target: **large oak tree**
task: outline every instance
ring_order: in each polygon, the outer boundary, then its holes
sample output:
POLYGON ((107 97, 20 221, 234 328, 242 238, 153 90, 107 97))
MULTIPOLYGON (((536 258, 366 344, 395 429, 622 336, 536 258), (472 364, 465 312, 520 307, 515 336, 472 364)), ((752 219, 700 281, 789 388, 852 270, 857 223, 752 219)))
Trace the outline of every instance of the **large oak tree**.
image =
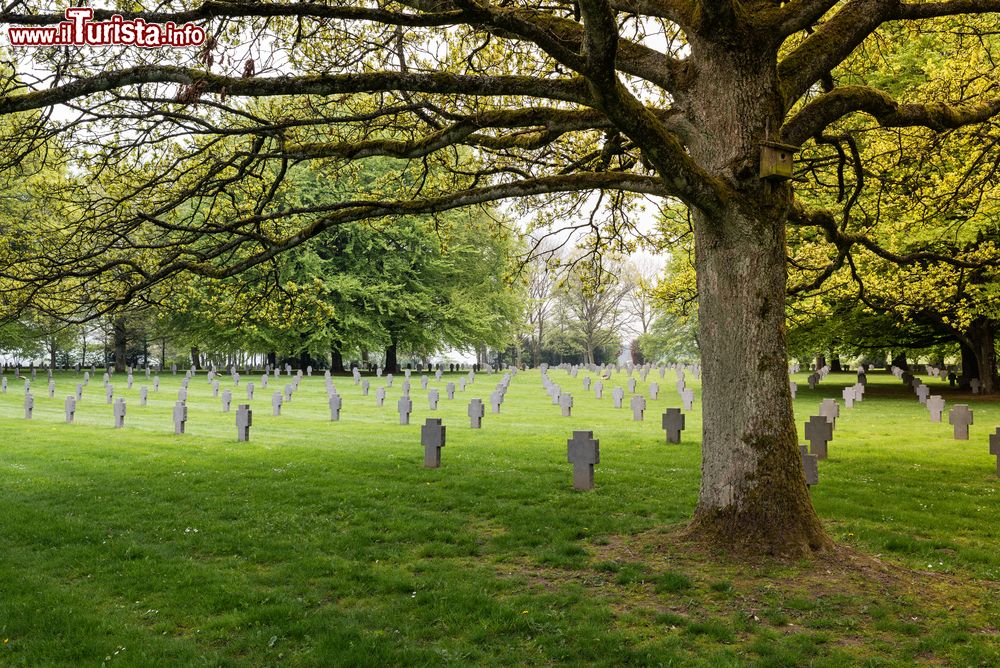
MULTIPOLYGON (((876 42, 885 27, 935 22, 936 30, 962 30, 961 20, 1000 10, 1000 0, 788 0, 589 0, 567 1, 403 0, 399 2, 209 2, 162 2, 141 15, 148 21, 201 21, 213 38, 195 61, 191 54, 55 50, 17 61, 0 87, 0 114, 19 114, 19 131, 5 136, 11 163, 59 134, 73 133, 68 155, 97 174, 103 187, 68 227, 35 231, 37 242, 20 246, 0 267, 9 295, 36 295, 73 289, 120 303, 179 272, 226 278, 287 251, 341 223, 447 210, 513 198, 568 211, 599 190, 610 204, 608 225, 592 221, 596 237, 627 228, 630 196, 670 198, 689 208, 696 238, 704 419, 701 493, 692 529, 729 547, 802 554, 829 545, 804 483, 787 381, 784 331, 786 223, 818 225, 843 247, 862 242, 839 229, 829 211, 811 211, 794 199, 792 183, 760 178, 761 142, 772 140, 795 146, 823 139, 825 129, 847 115, 866 113, 883 128, 922 127, 938 132, 987 121, 1000 112, 991 71, 937 99, 852 77, 839 86, 838 69, 876 42), (277 205, 282 175, 290 164, 318 159, 349 169, 352 160, 388 156, 445 165, 453 178, 418 187, 402 198, 370 190, 338 205, 291 211, 277 205), (245 203, 241 216, 195 222, 178 214, 186 200, 228 198, 245 203)), ((45 25, 62 19, 55 4, 13 1, 0 16, 7 23, 45 25)))

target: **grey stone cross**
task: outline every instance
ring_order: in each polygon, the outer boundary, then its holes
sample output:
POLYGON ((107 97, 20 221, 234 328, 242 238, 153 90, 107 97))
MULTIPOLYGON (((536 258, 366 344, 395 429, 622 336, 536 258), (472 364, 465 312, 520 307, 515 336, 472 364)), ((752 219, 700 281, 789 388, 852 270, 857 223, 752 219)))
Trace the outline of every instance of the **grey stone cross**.
POLYGON ((237 437, 239 442, 249 441, 250 428, 252 425, 252 411, 249 405, 244 404, 238 406, 236 413, 237 437))
POLYGON ((331 421, 339 421, 342 404, 342 399, 340 395, 336 394, 331 394, 328 401, 331 417, 331 421))
POLYGON ((140 386, 140 406, 146 407, 148 398, 148 388, 145 386, 140 386))
POLYGON ((25 396, 24 405, 25 415, 25 419, 31 419, 33 414, 34 402, 34 398, 29 391, 25 396))
POLYGON ((573 400, 572 395, 567 393, 568 394, 561 394, 559 400, 559 404, 561 408, 561 413, 563 417, 570 417, 573 405, 573 400))
POLYGON ((617 387, 613 390, 612 394, 614 402, 614 408, 622 408, 622 404, 625 393, 622 387, 617 387))
POLYGON ((800 450, 803 467, 807 486, 812 486, 818 484, 819 480, 818 471, 818 457, 808 452, 807 446, 801 444, 800 450))
POLYGON ((680 443, 681 433, 685 427, 685 417, 681 410, 677 408, 667 408, 662 417, 662 426, 666 433, 666 443, 680 443))
POLYGON ((54 398, 54 397, 56 386, 54 381, 49 381, 48 386, 49 398, 54 398))
POLYGON ((247 400, 252 402, 254 394, 254 383, 251 381, 247 382, 245 387, 246 391, 247 400))
POLYGON ((440 399, 439 390, 431 388, 428 392, 427 396, 428 400, 429 410, 436 410, 440 399))
POLYGON ((646 399, 640 395, 634 395, 630 402, 630 406, 633 412, 633 421, 642 421, 645 408, 646 408, 646 399))
POLYGON ((805 437, 810 443, 810 452, 815 455, 820 459, 827 459, 828 451, 827 445, 833 436, 833 424, 823 415, 809 417, 809 421, 805 424, 805 437))
POLYGON ((375 395, 376 403, 377 407, 381 407, 384 405, 384 401, 386 394, 386 390, 383 386, 376 389, 375 395))
POLYGON ((603 385, 602 381, 599 380, 595 382, 593 387, 596 399, 602 399, 603 385))
POLYGON ((594 466, 600 462, 599 449, 599 440, 593 438, 593 431, 573 431, 573 437, 567 441, 567 461, 573 465, 573 485, 575 489, 585 490, 594 489, 594 466))
POLYGON ((997 457, 997 475, 1000 476, 1000 428, 997 428, 996 433, 995 433, 989 437, 989 445, 990 443, 989 453, 997 457))
POLYGON ((649 399, 653 401, 657 400, 659 391, 659 385, 655 382, 651 382, 649 385, 649 399))
POLYGON ((282 393, 278 391, 275 391, 272 396, 272 416, 280 416, 282 407, 282 393))
POLYGON ((115 428, 124 428, 124 421, 126 413, 126 404, 124 398, 118 398, 114 404, 114 408, 115 428))
POLYGON ((222 392, 221 396, 222 410, 224 412, 230 412, 231 403, 232 399, 232 394, 231 390, 227 389, 222 392))
POLYGON ((839 405, 835 399, 830 398, 822 400, 818 414, 827 418, 831 425, 835 426, 836 420, 839 416, 839 405))
POLYGON ((427 468, 439 468, 441 461, 441 454, 440 449, 445 446, 446 438, 446 427, 442 425, 442 418, 427 418, 425 423, 421 428, 421 443, 424 447, 424 466, 427 468))
POLYGON ((75 415, 76 405, 76 398, 73 396, 68 396, 65 401, 65 407, 66 423, 72 423, 74 419, 75 415))
POLYGON ((397 403, 397 408, 399 415, 399 424, 404 425, 409 424, 409 417, 412 410, 412 400, 407 396, 402 396, 397 403))
POLYGON ((455 382, 449 382, 446 386, 446 395, 449 400, 453 400, 455 392, 455 382))
POLYGON ((942 396, 938 395, 932 395, 927 398, 926 405, 927 409, 929 410, 931 422, 941 423, 942 414, 946 403, 942 396))
POLYGON ((173 411, 173 418, 175 429, 175 435, 180 435, 185 433, 185 424, 187 420, 187 405, 182 401, 177 401, 174 406, 173 411))
POLYGON ((470 419, 470 428, 477 429, 481 428, 482 418, 484 417, 485 409, 482 400, 478 398, 474 398, 470 402, 467 410, 467 414, 470 419))
POLYGON ((968 440, 969 436, 969 427, 973 422, 973 413, 966 404, 958 404, 949 412, 949 424, 953 425, 954 429, 954 438, 957 440, 968 440))
POLYGON ((113 402, 113 398, 114 390, 113 385, 109 384, 105 386, 106 394, 106 404, 111 405, 113 402))

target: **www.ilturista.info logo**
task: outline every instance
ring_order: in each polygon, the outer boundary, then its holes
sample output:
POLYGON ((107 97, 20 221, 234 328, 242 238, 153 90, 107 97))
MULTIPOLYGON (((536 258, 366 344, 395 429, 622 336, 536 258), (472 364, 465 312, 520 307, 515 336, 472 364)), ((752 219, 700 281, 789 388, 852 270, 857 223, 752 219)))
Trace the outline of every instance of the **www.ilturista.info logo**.
POLYGON ((10 27, 8 33, 11 45, 17 47, 74 46, 96 46, 121 45, 147 48, 200 46, 207 36, 202 28, 190 22, 179 25, 172 22, 162 23, 149 23, 140 18, 126 20, 120 15, 114 15, 107 21, 93 21, 93 9, 88 7, 74 7, 65 9, 66 20, 49 27, 10 27))

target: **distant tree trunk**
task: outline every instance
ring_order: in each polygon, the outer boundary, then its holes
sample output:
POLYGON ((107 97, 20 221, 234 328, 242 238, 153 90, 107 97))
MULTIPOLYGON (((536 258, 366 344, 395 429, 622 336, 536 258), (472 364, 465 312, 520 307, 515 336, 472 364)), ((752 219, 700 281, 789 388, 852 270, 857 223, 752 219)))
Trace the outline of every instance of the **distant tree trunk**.
POLYGON ((891 361, 891 366, 895 366, 901 369, 905 370, 909 370, 909 364, 908 364, 905 351, 897 352, 893 357, 891 361))
POLYGON ((117 318, 113 324, 114 346, 114 363, 117 370, 124 370, 126 366, 127 340, 127 331, 124 318, 117 318))
POLYGON ((394 336, 391 340, 390 345, 386 348, 384 368, 384 373, 397 373, 398 369, 397 352, 398 352, 397 343, 394 336))
POLYGON ((267 360, 267 365, 273 370, 277 366, 276 357, 276 351, 271 351, 266 354, 267 360))
POLYGON ((57 351, 56 342, 54 338, 49 341, 48 345, 50 357, 50 369, 55 370, 57 361, 57 351))
POLYGON ((827 364, 825 354, 817 354, 815 358, 815 370, 818 370, 822 368, 827 364))
POLYGON ((196 370, 200 370, 202 366, 202 357, 199 348, 196 346, 191 346, 190 352, 191 354, 191 361, 196 370))
POLYGON ((344 370, 344 364, 343 355, 340 349, 334 346, 335 347, 331 347, 331 373, 337 373, 344 370))
POLYGON ((144 334, 143 341, 143 366, 145 367, 149 365, 149 344, 148 339, 144 334))
POLYGON ((310 365, 310 356, 308 350, 302 350, 299 355, 299 365, 300 369, 304 372, 306 367, 310 365))
POLYGON ((85 328, 82 335, 82 339, 81 352, 82 350, 81 359, 81 367, 85 367, 88 347, 87 344, 87 336, 85 328))
POLYGON ((831 352, 830 355, 831 363, 830 361, 831 372, 841 372, 842 370, 841 362, 839 356, 836 352, 831 352))
POLYGON ((161 370, 165 368, 166 356, 166 340, 164 337, 161 341, 161 356, 159 365, 161 370))

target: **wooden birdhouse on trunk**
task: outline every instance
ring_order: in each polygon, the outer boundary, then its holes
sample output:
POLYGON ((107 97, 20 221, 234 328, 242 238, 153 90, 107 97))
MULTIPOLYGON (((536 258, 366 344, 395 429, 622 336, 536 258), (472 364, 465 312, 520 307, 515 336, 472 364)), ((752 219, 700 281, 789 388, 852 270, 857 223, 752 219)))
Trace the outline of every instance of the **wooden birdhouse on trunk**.
POLYGON ((798 151, 798 147, 771 141, 762 141, 760 159, 760 178, 767 180, 780 181, 791 179, 793 175, 793 161, 794 153, 798 151))

